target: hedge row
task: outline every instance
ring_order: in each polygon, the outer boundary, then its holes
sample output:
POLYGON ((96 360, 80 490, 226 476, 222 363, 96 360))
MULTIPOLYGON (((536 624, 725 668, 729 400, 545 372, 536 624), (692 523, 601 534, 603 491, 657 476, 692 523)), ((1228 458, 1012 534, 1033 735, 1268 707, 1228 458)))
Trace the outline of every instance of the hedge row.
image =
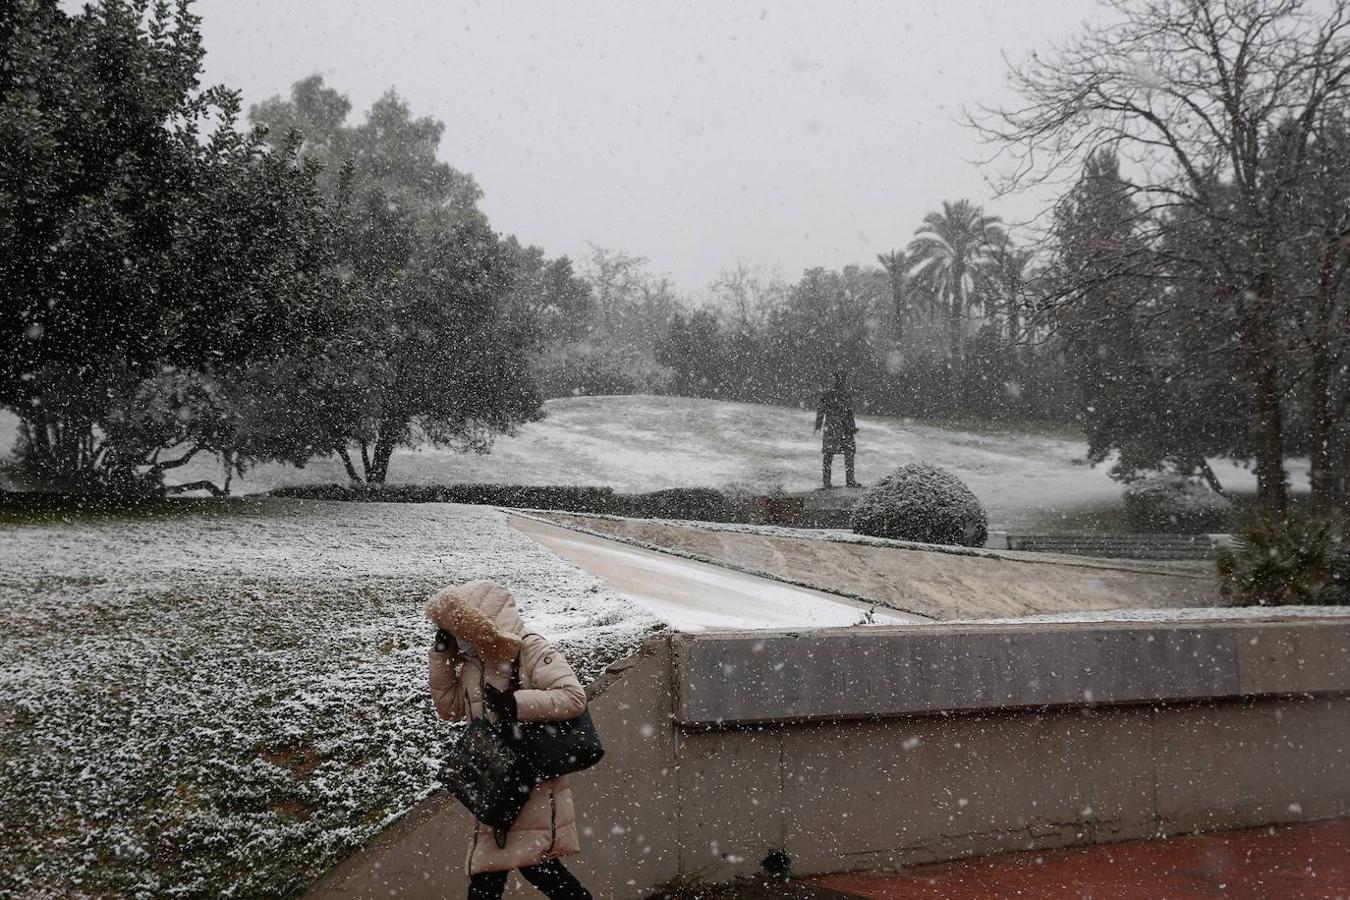
POLYGON ((720 492, 709 488, 673 488, 638 494, 619 493, 608 487, 552 485, 454 484, 450 485, 401 485, 380 487, 344 485, 325 485, 285 487, 271 491, 271 496, 304 499, 367 502, 445 502, 603 514, 637 518, 668 518, 726 522, 743 521, 746 513, 742 504, 733 502, 720 492))

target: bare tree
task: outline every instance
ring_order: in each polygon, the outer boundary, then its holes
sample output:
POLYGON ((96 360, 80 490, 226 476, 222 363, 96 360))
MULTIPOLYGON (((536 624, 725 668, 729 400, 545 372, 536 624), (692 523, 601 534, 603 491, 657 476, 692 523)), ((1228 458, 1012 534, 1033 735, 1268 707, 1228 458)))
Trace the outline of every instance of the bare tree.
POLYGON ((733 329, 757 328, 764 324, 771 310, 785 301, 788 288, 777 273, 738 260, 732 267, 722 269, 709 287, 709 298, 733 329))
POLYGON ((1015 165, 1004 186, 1010 189, 1076 174, 1086 159, 1100 148, 1114 149, 1126 162, 1122 187, 1138 199, 1141 216, 1180 206, 1198 212, 1229 237, 1220 263, 1234 286, 1234 330, 1243 349, 1255 398, 1258 492, 1267 513, 1283 516, 1287 498, 1282 427, 1280 309, 1285 300, 1277 274, 1281 243, 1286 239, 1291 187, 1307 176, 1309 143, 1321 115, 1350 98, 1350 0, 1325 0, 1315 5, 1302 0, 1108 0, 1119 21, 1086 28, 1077 38, 1012 69, 1011 82, 1025 102, 1014 108, 984 110, 970 118, 986 138, 1001 145, 1015 165), (1276 160, 1269 151, 1276 139, 1283 144, 1276 160))

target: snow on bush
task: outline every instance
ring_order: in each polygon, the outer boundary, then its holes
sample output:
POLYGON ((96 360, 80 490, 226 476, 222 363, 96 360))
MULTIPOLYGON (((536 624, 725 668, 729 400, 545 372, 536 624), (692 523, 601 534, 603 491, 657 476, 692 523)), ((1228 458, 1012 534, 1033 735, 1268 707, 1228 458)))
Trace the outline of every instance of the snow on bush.
POLYGON ((446 582, 485 577, 513 588, 527 622, 561 647, 586 681, 632 648, 659 623, 517 532, 494 509, 440 505, 348 504, 271 500, 214 504, 194 513, 0 526, 0 604, 6 625, 0 635, 0 896, 290 896, 433 790, 433 770, 453 730, 435 715, 426 688, 426 650, 433 632, 421 613, 425 595, 446 582))
POLYGON ((936 544, 983 546, 987 537, 987 517, 979 501, 961 480, 946 470, 925 464, 910 464, 901 467, 868 490, 855 507, 852 516, 852 530, 857 533, 877 537, 936 544))
POLYGON ((1131 529, 1140 532, 1192 533, 1211 533, 1225 531, 1232 509, 1231 502, 1198 482, 1175 475, 1156 475, 1130 483, 1123 492, 1126 519, 1131 529))

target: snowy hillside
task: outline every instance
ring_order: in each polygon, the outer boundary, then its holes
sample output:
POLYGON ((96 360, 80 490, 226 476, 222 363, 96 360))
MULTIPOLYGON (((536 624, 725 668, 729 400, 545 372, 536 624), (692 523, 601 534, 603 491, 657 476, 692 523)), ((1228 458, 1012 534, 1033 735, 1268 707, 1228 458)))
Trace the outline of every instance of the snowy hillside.
MULTIPOLYGON (((501 483, 608 485, 623 491, 643 491, 675 486, 738 487, 754 491, 811 489, 819 485, 820 438, 812 433, 813 411, 685 398, 646 396, 608 396, 548 400, 545 420, 525 426, 517 436, 499 439, 489 456, 430 449, 396 452, 390 467, 390 483, 496 482, 501 483)), ((992 529, 1051 527, 1057 512, 1114 504, 1120 499, 1120 486, 1109 479, 1104 468, 1085 465, 1086 444, 1078 439, 1005 431, 972 432, 914 424, 898 419, 859 416, 858 477, 867 484, 903 463, 922 461, 946 467, 963 479, 987 508, 992 529)), ((340 462, 331 457, 314 461, 303 469, 273 464, 259 466, 233 485, 237 493, 262 492, 281 485, 346 481, 340 462)), ((1224 462, 1215 466, 1226 485, 1240 490, 1253 487, 1251 474, 1224 462)), ((180 469, 182 481, 219 476, 211 462, 205 461, 180 469)), ((0 448, 13 445, 13 419, 7 416, 0 423, 0 448)), ((835 483, 843 482, 842 460, 835 460, 835 483)))

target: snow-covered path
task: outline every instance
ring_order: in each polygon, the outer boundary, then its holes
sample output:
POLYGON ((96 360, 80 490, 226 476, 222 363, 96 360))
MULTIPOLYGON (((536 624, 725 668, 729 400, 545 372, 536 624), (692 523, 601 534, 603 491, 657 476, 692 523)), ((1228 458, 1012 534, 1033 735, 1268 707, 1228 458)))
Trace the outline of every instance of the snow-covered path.
POLYGON ((881 625, 931 621, 917 616, 878 608, 834 594, 793 585, 580 532, 515 514, 508 519, 516 529, 531 537, 553 553, 590 573, 680 631, 838 627, 860 624, 871 609, 870 623, 881 625))

